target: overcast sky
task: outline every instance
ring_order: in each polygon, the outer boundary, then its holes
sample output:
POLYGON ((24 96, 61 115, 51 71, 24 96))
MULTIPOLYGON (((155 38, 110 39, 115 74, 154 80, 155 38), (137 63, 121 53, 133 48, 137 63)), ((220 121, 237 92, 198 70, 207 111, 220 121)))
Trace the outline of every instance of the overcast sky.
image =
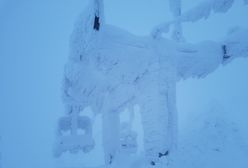
MULTIPOLYGON (((61 99, 61 84, 63 72, 63 67, 68 55, 68 50, 69 38, 72 31, 74 22, 81 11, 85 8, 86 0, 0 0, 0 114, 0 133, 3 138, 2 147, 3 168, 53 168, 52 147, 54 140, 54 134, 58 117, 62 116, 64 111, 61 99)), ((196 116, 196 113, 202 113, 213 104, 223 107, 227 113, 233 115, 234 120, 238 121, 240 125, 245 125, 246 119, 248 115, 248 88, 248 59, 238 59, 226 66, 220 68, 206 78, 201 80, 191 79, 184 81, 180 81, 178 85, 178 104, 180 127, 181 128, 191 122, 192 116, 196 116)), ((166 0, 105 0, 106 22, 123 28, 137 35, 148 35, 154 26, 171 18, 166 0)), ((226 14, 219 14, 211 15, 207 21, 201 21, 197 23, 188 23, 183 25, 186 39, 190 42, 198 42, 206 39, 211 40, 219 40, 224 37, 228 29, 234 26, 248 27, 248 23, 244 19, 248 18, 248 6, 243 6, 241 0, 237 0, 232 9, 226 14)), ((183 11, 195 5, 200 0, 183 0, 183 11)))

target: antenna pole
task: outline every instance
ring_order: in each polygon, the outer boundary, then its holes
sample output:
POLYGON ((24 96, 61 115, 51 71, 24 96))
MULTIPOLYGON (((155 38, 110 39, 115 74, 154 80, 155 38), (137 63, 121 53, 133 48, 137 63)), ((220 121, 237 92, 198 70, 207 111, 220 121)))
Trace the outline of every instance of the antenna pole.
POLYGON ((173 16, 176 21, 174 25, 174 30, 172 36, 172 37, 175 41, 179 42, 183 40, 183 33, 181 21, 180 22, 179 18, 181 15, 181 0, 169 0, 170 8, 171 12, 173 16))
POLYGON ((104 11, 103 6, 103 0, 94 0, 94 6, 95 14, 94 25, 94 29, 97 31, 99 31, 101 24, 102 22, 103 24, 104 18, 104 13, 103 9, 104 11))

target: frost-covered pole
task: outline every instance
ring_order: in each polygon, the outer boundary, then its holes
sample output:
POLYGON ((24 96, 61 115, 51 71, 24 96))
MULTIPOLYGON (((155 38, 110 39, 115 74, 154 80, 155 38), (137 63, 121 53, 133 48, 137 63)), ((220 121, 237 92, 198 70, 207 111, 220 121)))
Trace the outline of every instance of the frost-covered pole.
POLYGON ((174 30, 172 36, 173 39, 178 42, 182 41, 183 37, 182 25, 180 20, 179 19, 181 15, 181 0, 169 0, 170 8, 171 11, 173 15, 175 21, 174 26, 174 30))
MULTIPOLYGON (((169 149, 170 153, 174 153, 174 149, 175 151, 177 147, 177 136, 178 130, 177 132, 178 127, 177 110, 175 106, 172 104, 176 104, 176 94, 175 81, 172 82, 174 83, 170 86, 169 87, 168 94, 167 92, 169 98, 171 99, 167 100, 169 102, 168 107, 170 110, 168 113, 168 132, 169 138, 168 136, 169 142, 169 149)), ((177 42, 182 42, 183 40, 183 35, 182 24, 180 19, 181 15, 181 0, 169 0, 170 8, 171 11, 173 15, 175 21, 174 24, 174 29, 172 33, 172 38, 177 42)), ((172 76, 171 79, 173 79, 172 76)))
POLYGON ((100 28, 102 23, 104 22, 104 13, 103 0, 94 0, 94 5, 95 15, 94 22, 94 26, 93 28, 97 31, 99 31, 100 28))

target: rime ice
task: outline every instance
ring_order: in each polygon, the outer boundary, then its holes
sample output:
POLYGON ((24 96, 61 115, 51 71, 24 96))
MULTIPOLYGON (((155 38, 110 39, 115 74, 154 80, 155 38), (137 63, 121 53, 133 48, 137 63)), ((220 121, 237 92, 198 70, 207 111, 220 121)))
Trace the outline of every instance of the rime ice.
MULTIPOLYGON (((84 108, 90 106, 96 114, 102 114, 103 126, 103 141, 105 164, 110 165, 117 159, 119 153, 125 148, 130 148, 130 151, 135 151, 136 145, 136 133, 126 126, 120 124, 119 113, 126 108, 131 108, 137 104, 140 106, 142 123, 144 135, 145 161, 152 166, 160 165, 160 157, 168 157, 175 151, 177 144, 177 121, 176 98, 176 82, 181 79, 186 79, 191 77, 200 78, 204 77, 218 68, 219 65, 224 64, 237 57, 243 57, 248 55, 248 30, 235 29, 231 31, 227 38, 220 42, 204 41, 200 43, 194 44, 182 42, 180 43, 156 35, 143 37, 134 35, 122 29, 104 23, 103 8, 101 1, 93 1, 91 5, 83 15, 75 26, 71 43, 71 53, 65 69, 63 96, 67 117, 61 119, 59 123, 59 132, 57 150, 58 155, 67 150, 74 152, 80 149, 87 153, 93 147, 94 143, 91 132, 92 123, 89 117, 79 115, 84 108), (78 133, 79 128, 84 131, 83 135, 78 133), (60 133, 69 131, 69 135, 60 133)), ((211 10, 218 12, 224 12, 230 8, 232 4, 232 0, 226 1, 215 1, 205 1, 196 8, 179 17, 175 11, 175 16, 183 20, 194 21, 208 16, 211 10)), ((178 10, 176 5, 171 7, 173 11, 178 10)))

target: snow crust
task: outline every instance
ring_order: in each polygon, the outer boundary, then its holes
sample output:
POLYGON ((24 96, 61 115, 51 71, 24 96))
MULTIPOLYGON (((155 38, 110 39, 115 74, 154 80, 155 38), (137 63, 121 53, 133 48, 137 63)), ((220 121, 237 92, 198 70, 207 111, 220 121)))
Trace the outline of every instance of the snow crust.
MULTIPOLYGON (((220 167, 231 168, 236 167, 245 168, 246 165, 248 165, 247 157, 248 153, 248 145, 246 141, 242 138, 242 132, 238 128, 236 123, 226 116, 226 111, 219 106, 214 105, 208 108, 205 112, 200 115, 197 115, 193 118, 191 118, 191 125, 184 125, 179 133, 179 140, 178 149, 176 153, 174 153, 174 159, 161 159, 156 167, 157 168, 162 168, 166 167, 173 168, 199 168, 220 167)), ((151 168, 147 165, 147 161, 144 153, 137 154, 124 153, 120 153, 115 160, 112 165, 90 166, 77 166, 73 167, 73 168, 151 168)), ((61 166, 60 168, 72 168, 72 167, 66 166, 65 167, 61 166)))
POLYGON ((242 134, 238 128, 236 123, 226 116, 226 111, 219 106, 214 106, 207 109, 202 115, 198 115, 196 118, 192 119, 192 124, 185 128, 180 137, 179 147, 176 155, 177 161, 173 162, 172 167, 178 168, 182 167, 189 168, 196 168, 223 167, 227 168, 238 167, 246 167, 248 164, 248 162, 246 158, 248 154, 248 146, 247 142, 243 139, 242 134))

